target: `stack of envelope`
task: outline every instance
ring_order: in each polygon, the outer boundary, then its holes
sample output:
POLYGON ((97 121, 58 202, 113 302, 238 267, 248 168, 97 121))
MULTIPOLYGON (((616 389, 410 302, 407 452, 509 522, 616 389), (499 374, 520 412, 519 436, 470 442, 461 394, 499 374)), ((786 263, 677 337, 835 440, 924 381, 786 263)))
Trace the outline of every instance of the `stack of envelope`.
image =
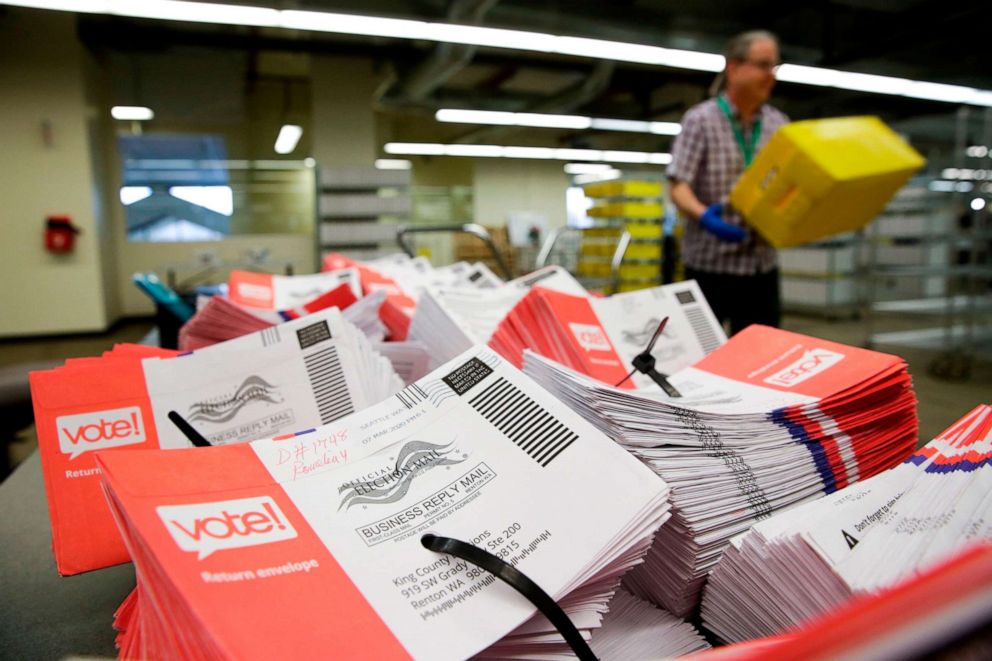
POLYGON ((283 276, 256 272, 235 270, 230 273, 227 285, 228 296, 231 301, 245 307, 269 310, 288 310, 305 305, 344 284, 351 292, 355 300, 362 295, 359 273, 354 267, 337 270, 308 275, 283 276))
POLYGON ((415 261, 404 255, 381 259, 374 265, 358 262, 337 253, 330 253, 324 256, 322 267, 323 271, 353 270, 358 273, 362 291, 366 295, 378 292, 383 292, 385 299, 379 310, 379 315, 387 329, 389 338, 398 342, 405 339, 410 321, 416 306, 417 293, 413 283, 419 282, 421 272, 428 271, 432 268, 426 259, 420 257, 415 261), (401 264, 409 266, 403 273, 404 277, 397 279, 382 272, 387 266, 393 266, 392 272, 396 272, 401 264))
MULTIPOLYGON (((269 310, 245 305, 220 296, 202 298, 196 314, 179 329, 179 348, 183 351, 190 351, 231 339, 316 312, 333 307, 346 311, 358 300, 349 284, 340 284, 335 288, 295 308, 279 310, 269 310)), ((346 313, 345 318, 353 317, 360 320, 369 315, 367 304, 351 313, 346 313)), ((372 318, 377 322, 377 311, 372 318)))
MULTIPOLYGON (((382 291, 387 297, 380 311, 380 315, 389 332, 390 339, 397 341, 405 340, 422 292, 429 287, 451 287, 476 291, 498 287, 503 282, 482 263, 470 264, 462 262, 435 269, 425 257, 411 258, 404 254, 397 254, 366 262, 359 262, 337 253, 329 253, 323 257, 323 271, 333 271, 343 269, 356 270, 359 274, 362 289, 366 294, 382 291)), ((457 351, 448 355, 456 355, 461 351, 457 351)))
POLYGON ((554 658, 569 651, 555 630, 517 591, 474 564, 423 547, 424 534, 455 538, 488 551, 526 575, 555 600, 586 637, 599 625, 622 575, 642 559, 656 530, 669 517, 668 488, 652 471, 488 349, 479 346, 380 404, 309 432, 245 444, 165 452, 150 450, 99 454, 98 461, 109 502, 135 563, 138 588, 117 613, 121 657, 259 658, 463 659, 474 654, 502 658, 554 658))
POLYGON ((761 522, 732 543, 712 573, 703 597, 701 612, 705 626, 725 641, 738 641, 778 633, 834 609, 857 595, 874 594, 924 571, 976 541, 992 542, 992 407, 982 404, 896 467, 816 501, 806 503, 761 522))
POLYGON ((191 443, 169 417, 170 411, 178 414, 211 444, 236 443, 309 428, 332 421, 383 400, 404 387, 387 359, 375 352, 366 337, 333 308, 194 352, 166 358, 162 350, 117 348, 107 356, 70 360, 61 368, 30 373, 30 382, 53 535, 53 545, 59 572, 65 576, 128 560, 101 494, 93 451, 138 448, 186 448, 191 443))
POLYGON ((672 488, 673 518, 659 534, 645 564, 626 578, 631 590, 681 617, 694 611, 708 571, 716 564, 730 539, 775 512, 804 500, 818 498, 898 464, 911 453, 917 438, 916 402, 905 364, 900 358, 755 324, 741 332, 694 365, 674 373, 667 379, 682 396, 673 398, 659 389, 626 390, 615 388, 531 352, 525 353, 524 370, 580 414, 654 468, 672 488))
POLYGON ((498 325, 522 298, 535 286, 586 298, 587 291, 565 270, 559 266, 549 266, 496 287, 480 289, 471 289, 464 287, 430 285, 421 294, 409 330, 409 338, 420 342, 428 348, 434 368, 475 345, 489 342, 498 325))
POLYGON ((572 295, 539 286, 522 298, 499 324, 490 341, 490 346, 519 367, 523 362, 523 350, 529 349, 611 385, 620 384, 625 388, 657 387, 649 376, 640 373, 631 374, 633 358, 643 352, 663 322, 663 329, 651 352, 657 371, 667 374, 692 364, 724 343, 727 337, 694 280, 600 298, 572 295))
POLYGON ((424 377, 430 370, 431 359, 426 346, 419 342, 413 341, 392 342, 376 341, 373 346, 377 352, 381 354, 389 360, 397 374, 406 386, 424 377))
POLYGON ((691 657, 700 661, 735 659, 739 661, 779 661, 783 659, 800 659, 812 661, 832 661, 836 659, 917 659, 967 656, 986 657, 981 651, 988 648, 988 627, 992 622, 992 543, 978 542, 900 582, 879 592, 859 596, 782 634, 718 647, 691 657))
POLYGON ((680 619, 621 588, 616 593, 610 603, 608 612, 600 629, 594 631, 590 646, 598 658, 605 661, 628 659, 659 659, 680 657, 697 651, 709 649, 709 645, 692 624, 680 619))

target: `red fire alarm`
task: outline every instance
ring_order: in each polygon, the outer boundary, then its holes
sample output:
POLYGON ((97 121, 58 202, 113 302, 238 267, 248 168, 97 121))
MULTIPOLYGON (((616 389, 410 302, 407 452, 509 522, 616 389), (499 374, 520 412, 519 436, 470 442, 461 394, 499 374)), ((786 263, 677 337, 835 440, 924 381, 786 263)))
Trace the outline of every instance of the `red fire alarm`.
POLYGON ((50 216, 46 219, 45 240, 45 248, 52 253, 69 253, 74 249, 75 237, 81 230, 72 224, 70 216, 59 215, 61 216, 50 216))

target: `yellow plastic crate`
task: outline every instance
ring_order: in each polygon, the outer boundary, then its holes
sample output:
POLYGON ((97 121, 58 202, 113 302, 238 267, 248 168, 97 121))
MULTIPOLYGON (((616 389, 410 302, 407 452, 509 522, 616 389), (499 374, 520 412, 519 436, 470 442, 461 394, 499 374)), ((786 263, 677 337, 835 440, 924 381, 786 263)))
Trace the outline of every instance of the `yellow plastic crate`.
POLYGON ((662 254, 662 245, 655 243, 631 243, 627 248, 623 258, 633 260, 651 259, 656 260, 661 258, 662 254))
POLYGON ((661 203, 645 202, 613 202, 611 203, 597 205, 589 209, 587 213, 592 217, 615 217, 652 219, 661 217, 663 211, 661 203))
POLYGON ((590 227, 590 228, 581 229, 583 240, 590 238, 600 238, 618 240, 621 234, 621 228, 617 227, 590 227))
POLYGON ((643 264, 621 264, 619 271, 620 278, 626 280, 633 280, 651 278, 659 278, 661 274, 661 269, 660 264, 654 263, 647 263, 643 264))
POLYGON ((617 243, 615 242, 584 242, 580 247, 579 255, 591 257, 611 257, 615 252, 617 243))
POLYGON ((775 247, 795 246, 827 236, 861 228, 874 218, 902 185, 926 163, 924 158, 876 117, 848 117, 795 122, 780 128, 737 182, 730 195, 730 203, 775 247))
POLYGON ((611 265, 609 261, 602 262, 594 261, 579 260, 576 266, 577 274, 582 277, 611 277, 611 265))
POLYGON ((627 181, 611 181, 585 185, 583 189, 586 196, 591 197, 660 197, 662 193, 662 186, 661 182, 631 180, 627 181))
POLYGON ((626 223, 625 228, 633 239, 660 239, 662 236, 662 225, 658 223, 626 223))
POLYGON ((624 292, 635 291, 648 288, 657 287, 660 283, 656 280, 636 280, 632 281, 622 281, 619 283, 618 292, 624 292))

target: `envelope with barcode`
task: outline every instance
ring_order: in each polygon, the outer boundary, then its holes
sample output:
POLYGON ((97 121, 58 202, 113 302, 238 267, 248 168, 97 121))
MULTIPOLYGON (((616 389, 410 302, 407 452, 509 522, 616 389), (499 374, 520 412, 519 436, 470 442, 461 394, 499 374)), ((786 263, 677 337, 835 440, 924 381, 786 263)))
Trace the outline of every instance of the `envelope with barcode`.
POLYGON ((531 578, 558 602, 582 631, 596 628, 621 575, 638 561, 667 515, 667 486, 651 471, 492 352, 477 347, 380 404, 326 426, 288 438, 198 450, 103 453, 97 458, 115 515, 136 563, 139 588, 117 615, 122 656, 158 658, 199 654, 220 658, 461 659, 484 651, 487 656, 554 656, 568 651, 562 640, 527 600, 490 574, 465 561, 423 548, 420 537, 429 532, 466 541, 493 553, 531 578))
POLYGON ((497 286, 482 289, 454 286, 429 286, 422 293, 409 328, 409 338, 423 343, 427 346, 432 359, 432 367, 436 367, 476 344, 487 343, 502 320, 531 289, 538 286, 582 297, 589 296, 584 287, 561 266, 552 265, 497 286))
POLYGON ((347 285, 356 299, 362 295, 358 271, 350 268, 304 275, 286 276, 275 274, 236 270, 231 272, 228 282, 228 296, 232 302, 248 307, 272 310, 289 310, 302 306, 342 285, 347 285))
POLYGON ((30 381, 53 534, 53 545, 59 572, 65 576, 128 560, 102 498, 93 453, 98 450, 189 447, 188 439, 167 417, 174 410, 213 445, 240 442, 313 427, 340 418, 387 397, 404 386, 387 360, 375 352, 362 333, 342 319, 337 309, 331 309, 175 358, 143 358, 133 355, 71 361, 65 367, 31 374, 30 381))
POLYGON ((732 537, 780 510, 802 501, 818 498, 896 465, 910 454, 917 440, 916 401, 906 363, 899 357, 764 326, 752 325, 695 363, 668 376, 668 381, 681 395, 675 398, 658 389, 624 389, 615 387, 531 352, 525 353, 524 368, 528 374, 652 467, 673 487, 673 517, 678 524, 662 529, 645 563, 626 578, 628 588, 682 617, 695 610, 707 575, 732 537))
MULTIPOLYGON (((725 332, 709 307, 697 283, 691 280, 682 282, 600 298, 573 295, 540 287, 536 288, 520 301, 498 326, 490 341, 491 346, 516 365, 522 366, 524 349, 529 349, 611 385, 621 383, 632 370, 632 360, 644 351, 664 320, 665 324, 651 351, 658 373, 670 374, 694 363, 726 342, 725 332)), ((621 385, 625 388, 658 388, 650 376, 635 372, 621 385)))
POLYGON ((992 407, 981 404, 899 465, 869 479, 770 518, 734 540, 713 571, 702 601, 701 615, 708 628, 729 643, 777 633, 827 613, 862 594, 878 594, 945 561, 971 544, 992 542, 992 407), (773 566, 766 562, 769 557, 777 558, 773 566))

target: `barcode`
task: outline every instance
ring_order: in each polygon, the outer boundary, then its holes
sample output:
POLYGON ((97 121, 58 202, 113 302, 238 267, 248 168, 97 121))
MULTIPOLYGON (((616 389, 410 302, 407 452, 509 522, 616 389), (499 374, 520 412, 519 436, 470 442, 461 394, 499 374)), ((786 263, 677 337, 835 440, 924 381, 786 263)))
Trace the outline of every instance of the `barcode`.
POLYGON ((273 326, 274 327, 267 328, 261 331, 261 338, 263 346, 264 347, 279 343, 280 337, 277 327, 273 326))
POLYGON ((411 409, 418 403, 428 399, 428 394, 415 383, 396 393, 396 396, 407 409, 411 409))
POLYGON ((680 303, 684 305, 694 303, 696 299, 695 298, 692 290, 683 290, 675 293, 676 298, 680 303))
POLYGON ((504 379, 502 377, 468 401, 473 408, 543 467, 547 467, 557 456, 577 439, 578 435, 546 411, 531 398, 504 379))
POLYGON ((314 393, 322 424, 326 424, 343 417, 353 412, 353 407, 345 378, 334 346, 329 346, 305 357, 305 363, 311 387, 314 393))
POLYGON ((685 309, 686 315, 693 332, 699 340, 703 350, 707 354, 719 347, 721 343, 719 338, 703 311, 700 307, 694 306, 685 309))

